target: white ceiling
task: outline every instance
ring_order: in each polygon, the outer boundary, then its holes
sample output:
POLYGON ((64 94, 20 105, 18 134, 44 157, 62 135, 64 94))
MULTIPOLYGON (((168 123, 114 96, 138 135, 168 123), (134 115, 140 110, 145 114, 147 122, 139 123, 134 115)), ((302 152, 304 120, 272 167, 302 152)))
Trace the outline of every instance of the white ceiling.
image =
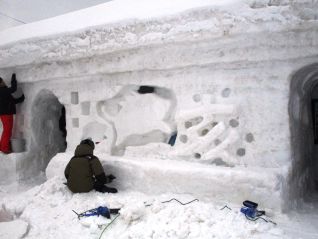
POLYGON ((103 3, 110 1, 111 0, 0 0, 0 31, 8 28, 23 24, 41 20, 85 8, 103 3))

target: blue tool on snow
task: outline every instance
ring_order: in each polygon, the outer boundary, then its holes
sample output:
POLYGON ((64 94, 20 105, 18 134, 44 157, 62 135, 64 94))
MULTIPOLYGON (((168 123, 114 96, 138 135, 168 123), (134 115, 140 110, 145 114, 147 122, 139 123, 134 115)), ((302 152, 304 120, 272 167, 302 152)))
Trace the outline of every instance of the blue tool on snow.
POLYGON ((76 211, 72 210, 73 212, 77 214, 79 220, 82 217, 96 216, 100 216, 100 215, 105 217, 109 219, 110 218, 110 214, 118 214, 120 209, 110 209, 106 207, 100 206, 100 207, 92 209, 86 211, 81 213, 77 213, 76 211))
POLYGON ((248 200, 245 201, 243 203, 244 206, 243 206, 240 211, 249 219, 251 220, 256 219, 261 216, 264 215, 265 215, 265 211, 259 211, 257 210, 258 204, 248 200))
MULTIPOLYGON (((265 216, 265 211, 261 211, 257 210, 258 204, 254 202, 247 200, 246 199, 243 203, 244 206, 239 210, 245 215, 246 219, 253 221, 257 221, 258 219, 262 219, 263 221, 273 223, 271 224, 277 225, 276 223, 271 220, 267 218, 266 219, 263 217, 261 216, 265 216)), ((223 210, 225 208, 226 208, 230 210, 233 210, 226 205, 224 207, 219 210, 223 210)))

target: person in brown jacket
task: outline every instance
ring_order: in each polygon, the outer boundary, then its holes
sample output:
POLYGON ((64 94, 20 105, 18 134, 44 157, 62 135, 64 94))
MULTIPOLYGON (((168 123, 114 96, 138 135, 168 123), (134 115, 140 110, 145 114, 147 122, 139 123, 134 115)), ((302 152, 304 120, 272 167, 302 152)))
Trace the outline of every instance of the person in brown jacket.
POLYGON ((74 157, 71 158, 65 169, 64 173, 67 180, 67 186, 73 193, 77 193, 88 192, 94 189, 97 191, 104 193, 106 192, 111 193, 117 193, 117 189, 105 186, 106 183, 112 182, 116 178, 112 175, 106 176, 103 168, 98 158, 92 154, 95 147, 94 142, 90 139, 85 139, 77 146, 74 157))

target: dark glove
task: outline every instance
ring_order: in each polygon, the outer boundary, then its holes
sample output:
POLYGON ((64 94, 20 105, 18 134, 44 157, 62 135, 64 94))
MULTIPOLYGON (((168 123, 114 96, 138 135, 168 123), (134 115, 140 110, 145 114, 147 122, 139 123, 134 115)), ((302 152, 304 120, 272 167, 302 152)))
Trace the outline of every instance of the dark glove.
POLYGON ((22 102, 26 99, 25 98, 24 93, 20 98, 19 96, 19 101, 22 102))
POLYGON ((15 74, 12 74, 11 79, 11 83, 10 92, 13 93, 17 90, 17 84, 18 86, 17 81, 15 77, 15 74))
POLYGON ((16 74, 14 74, 16 73, 12 74, 11 81, 11 85, 12 83, 15 84, 17 83, 16 77, 16 74))
POLYGON ((24 93, 23 95, 16 99, 14 97, 14 102, 15 104, 22 103, 25 99, 24 93))
POLYGON ((108 181, 111 182, 115 179, 117 178, 111 174, 107 176, 108 181))

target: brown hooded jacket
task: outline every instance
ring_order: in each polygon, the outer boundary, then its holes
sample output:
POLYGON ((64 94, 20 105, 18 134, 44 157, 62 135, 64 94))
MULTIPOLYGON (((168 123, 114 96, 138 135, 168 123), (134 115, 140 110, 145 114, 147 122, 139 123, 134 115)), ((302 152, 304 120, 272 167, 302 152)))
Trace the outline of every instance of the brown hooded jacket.
POLYGON ((81 144, 77 146, 75 152, 75 156, 70 160, 65 169, 64 173, 67 180, 67 185, 70 190, 75 193, 88 192, 92 190, 94 186, 95 179, 101 181, 101 183, 106 183, 106 177, 102 166, 98 158, 93 155, 93 148, 86 144, 81 144))

